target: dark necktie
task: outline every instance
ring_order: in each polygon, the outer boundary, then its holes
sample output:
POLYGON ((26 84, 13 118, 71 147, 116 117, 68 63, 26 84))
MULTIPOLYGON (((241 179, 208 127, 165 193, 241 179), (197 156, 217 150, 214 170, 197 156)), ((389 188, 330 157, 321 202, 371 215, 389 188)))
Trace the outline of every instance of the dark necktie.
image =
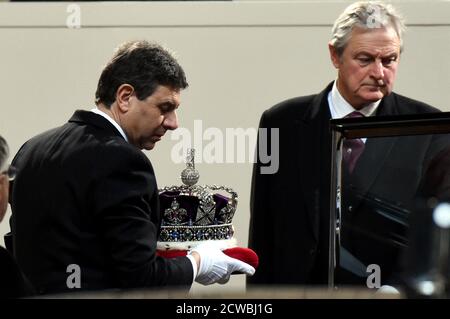
MULTIPOLYGON (((355 167, 357 161, 360 156, 364 150, 365 145, 363 141, 359 139, 345 139, 343 145, 343 160, 344 164, 348 167, 349 172, 352 173, 355 167)), ((355 111, 344 117, 347 118, 360 118, 365 116, 359 112, 355 111)))

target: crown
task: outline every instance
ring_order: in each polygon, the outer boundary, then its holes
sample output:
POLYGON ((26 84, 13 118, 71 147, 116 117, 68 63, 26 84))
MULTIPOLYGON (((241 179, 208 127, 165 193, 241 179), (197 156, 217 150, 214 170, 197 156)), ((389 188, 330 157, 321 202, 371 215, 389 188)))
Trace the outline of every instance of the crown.
POLYGON ((194 245, 202 241, 210 240, 225 241, 229 247, 234 244, 234 232, 232 221, 237 205, 237 194, 230 187, 213 185, 211 186, 206 185, 204 186, 196 185, 200 177, 199 173, 195 168, 195 163, 194 159, 195 153, 195 149, 188 149, 186 163, 186 167, 181 174, 181 179, 184 185, 178 186, 170 186, 159 189, 160 207, 162 218, 161 229, 158 240, 157 250, 166 250, 189 249, 194 245))

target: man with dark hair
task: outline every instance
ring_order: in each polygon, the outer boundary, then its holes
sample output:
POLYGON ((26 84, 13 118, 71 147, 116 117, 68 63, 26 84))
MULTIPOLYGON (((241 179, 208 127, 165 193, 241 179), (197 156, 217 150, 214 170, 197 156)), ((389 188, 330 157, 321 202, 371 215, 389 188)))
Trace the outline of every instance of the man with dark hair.
POLYGON ((120 46, 101 74, 96 94, 97 108, 90 111, 77 111, 64 126, 39 134, 23 145, 13 161, 19 172, 12 188, 12 227, 14 252, 19 264, 40 293, 66 292, 80 289, 91 290, 114 288, 136 288, 175 285, 190 286, 194 280, 203 284, 225 283, 234 271, 252 275, 254 268, 238 260, 228 257, 215 247, 197 247, 186 257, 167 259, 156 256, 156 244, 161 222, 157 186, 152 165, 141 149, 151 150, 167 131, 178 128, 176 111, 180 103, 180 91, 188 85, 182 68, 168 52, 158 45, 142 41, 133 41, 120 46))
MULTIPOLYGON (((0 299, 5 298, 15 298, 27 296, 33 293, 33 289, 17 265, 17 264, 11 255, 7 250, 0 246, 0 299)), ((6 140, 0 135, 0 222, 2 221, 6 213, 9 195, 9 183, 15 178, 15 170, 13 166, 7 165, 7 160, 9 153, 9 149, 6 140)))

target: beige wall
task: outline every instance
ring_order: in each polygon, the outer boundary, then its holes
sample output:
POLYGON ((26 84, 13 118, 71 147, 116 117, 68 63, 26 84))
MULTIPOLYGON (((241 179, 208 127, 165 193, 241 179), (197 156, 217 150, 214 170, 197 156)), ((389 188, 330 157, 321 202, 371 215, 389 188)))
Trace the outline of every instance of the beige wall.
MULTIPOLYGON (((319 92, 335 75, 326 50, 332 22, 350 1, 234 1, 236 2, 164 3, 81 3, 81 29, 66 28, 67 3, 0 3, 0 132, 10 143, 12 154, 16 153, 21 144, 37 133, 65 122, 76 108, 89 109, 93 106, 93 96, 101 67, 111 55, 113 48, 122 41, 140 38, 159 41, 175 51, 187 74, 190 86, 182 95, 182 105, 179 112, 181 125, 192 130, 194 120, 203 119, 203 128, 216 127, 221 129, 257 127, 260 115, 265 109, 286 98, 319 92)), ((450 111, 450 1, 394 1, 405 15, 409 26, 396 87, 397 92, 426 102, 446 111, 450 111)), ((223 184, 233 187, 239 194, 240 201, 234 220, 237 238, 242 246, 247 245, 251 164, 204 164, 197 164, 201 174, 200 184, 223 184)), ((156 169, 159 186, 179 184, 178 176, 184 165, 171 162, 170 151, 175 142, 168 137, 153 151, 148 153, 156 169)), ((244 282, 243 276, 235 276, 228 285, 204 288, 195 286, 195 291, 210 291, 216 289, 243 290, 244 282)), ((0 226, 0 236, 8 231, 7 218, 0 226)))

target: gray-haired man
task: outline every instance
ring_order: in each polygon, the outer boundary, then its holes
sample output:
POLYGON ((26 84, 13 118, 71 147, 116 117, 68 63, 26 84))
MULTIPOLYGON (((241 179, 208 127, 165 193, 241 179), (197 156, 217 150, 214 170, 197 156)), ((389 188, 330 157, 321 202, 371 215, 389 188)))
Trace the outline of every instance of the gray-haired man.
MULTIPOLYGON (((328 245, 330 189, 331 137, 329 130, 330 119, 352 116, 375 116, 438 112, 436 108, 392 92, 402 49, 403 21, 392 6, 381 3, 364 1, 352 4, 337 18, 332 30, 332 38, 328 45, 332 63, 338 71, 337 78, 318 94, 294 98, 282 102, 262 113, 260 128, 279 128, 279 170, 274 174, 260 174, 262 163, 256 163, 253 171, 249 245, 260 256, 260 265, 257 273, 247 281, 251 284, 298 285, 321 284, 326 285, 328 277, 328 245)), ((405 141, 370 140, 358 141, 362 147, 359 159, 351 162, 349 172, 355 180, 371 181, 369 191, 382 198, 406 202, 414 197, 422 171, 422 164, 429 154, 432 141, 430 135, 405 141)), ((351 252, 359 257, 360 265, 378 264, 381 268, 382 284, 389 283, 397 271, 398 259, 398 250, 388 246, 382 248, 374 246, 360 238, 351 238, 351 252)), ((366 268, 346 278, 338 277, 344 283, 366 283, 366 268)), ((366 218, 360 214, 361 221, 366 218)), ((350 210, 350 206, 342 208, 350 210)))

